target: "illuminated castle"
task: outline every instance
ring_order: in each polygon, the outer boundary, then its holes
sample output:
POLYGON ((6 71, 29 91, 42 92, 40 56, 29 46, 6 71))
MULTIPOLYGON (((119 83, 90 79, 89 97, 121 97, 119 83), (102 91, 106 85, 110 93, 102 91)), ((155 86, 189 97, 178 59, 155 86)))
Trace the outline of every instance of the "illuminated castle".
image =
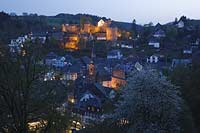
POLYGON ((83 32, 89 33, 94 35, 95 37, 96 35, 96 39, 99 40, 114 41, 116 41, 118 36, 118 28, 115 27, 115 28, 110 27, 111 23, 111 21, 109 20, 105 22, 105 21, 101 19, 97 24, 97 26, 95 26, 89 23, 85 24, 84 23, 84 27, 82 31, 83 32))
POLYGON ((68 49, 71 49, 78 50, 78 48, 79 38, 77 34, 71 33, 67 33, 67 34, 64 38, 65 42, 64 47, 68 49))
MULTIPOLYGON (((119 28, 115 27, 114 28, 110 26, 111 24, 111 20, 105 21, 101 19, 97 24, 97 26, 94 25, 88 22, 83 24, 84 25, 80 27, 80 25, 74 24, 63 24, 62 27, 62 32, 66 33, 65 34, 64 39, 64 47, 69 49, 73 49, 77 50, 79 48, 78 45, 79 42, 81 38, 84 38, 80 35, 84 34, 84 35, 86 34, 99 41, 117 41, 118 36, 119 34, 118 29, 119 28)), ((85 36, 84 37, 85 39, 85 36)), ((88 38, 89 40, 89 37, 88 38)))
POLYGON ((64 35, 64 48, 77 50, 78 48, 79 38, 78 34, 80 29, 78 25, 73 24, 69 25, 70 24, 66 24, 64 25, 63 23, 62 28, 62 32, 66 33, 64 35))

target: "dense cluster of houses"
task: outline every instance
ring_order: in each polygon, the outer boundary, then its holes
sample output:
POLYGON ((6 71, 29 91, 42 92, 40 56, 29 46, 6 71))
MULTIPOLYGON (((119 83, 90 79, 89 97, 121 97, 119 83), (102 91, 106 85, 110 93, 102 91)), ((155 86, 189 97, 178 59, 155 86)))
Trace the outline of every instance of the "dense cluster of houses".
MULTIPOLYGON (((44 81, 53 80, 60 80, 64 85, 68 86, 69 81, 73 83, 68 93, 68 98, 64 106, 68 108, 71 105, 73 105, 71 110, 73 115, 75 115, 81 118, 81 122, 85 125, 89 124, 91 121, 102 120, 103 106, 106 100, 112 101, 117 91, 127 83, 128 74, 135 69, 141 71, 144 65, 149 65, 154 68, 162 70, 172 68, 181 65, 187 66, 192 64, 192 57, 196 51, 198 51, 200 44, 200 39, 198 38, 194 41, 178 50, 181 50, 181 56, 176 56, 169 61, 167 57, 163 52, 163 41, 167 36, 161 25, 157 25, 150 36, 150 38, 146 45, 150 48, 154 50, 153 54, 149 55, 142 51, 138 54, 125 56, 121 50, 125 48, 133 50, 132 39, 125 41, 118 41, 117 40, 121 33, 119 32, 118 28, 112 26, 111 21, 100 20, 96 26, 87 21, 82 26, 74 24, 66 24, 62 25, 62 33, 54 33, 53 36, 60 40, 64 41, 65 48, 74 49, 79 49, 78 44, 81 39, 86 41, 91 40, 104 41, 117 41, 117 42, 114 50, 107 51, 107 56, 103 58, 96 57, 95 51, 92 48, 91 57, 85 56, 79 58, 75 58, 69 54, 60 56, 53 52, 49 52, 43 59, 43 63, 49 71, 44 75, 43 79, 44 81)), ((43 45, 45 42, 47 33, 43 34, 32 34, 11 40, 9 45, 11 53, 19 52, 19 54, 24 46, 25 42, 29 40, 34 41, 38 38, 43 45)), ((181 29, 185 27, 184 21, 180 20, 174 24, 176 28, 181 29)), ((168 47, 165 47, 166 52, 168 47)))
POLYGON ((35 42, 37 39, 40 43, 44 44, 46 40, 47 34, 48 33, 40 33, 32 34, 33 33, 26 35, 18 37, 17 39, 12 39, 8 45, 9 48, 11 53, 20 53, 24 51, 22 50, 25 44, 25 42, 30 41, 35 42))
POLYGON ((191 24, 192 20, 188 20, 184 17, 179 20, 180 21, 176 20, 176 21, 172 23, 169 23, 163 26, 159 24, 158 24, 152 29, 152 33, 150 36, 148 43, 149 49, 153 49, 154 53, 150 55, 146 58, 146 62, 154 66, 157 64, 157 66, 163 65, 169 67, 167 68, 172 68, 178 66, 178 65, 189 66, 192 64, 193 59, 198 51, 199 53, 200 43, 200 38, 198 34, 194 33, 199 30, 198 27, 191 24), (178 34, 177 38, 169 39, 168 35, 166 35, 166 31, 167 31, 166 27, 171 28, 174 30, 175 34, 178 34), (179 40, 181 39, 180 43, 177 41, 179 36, 179 40))
POLYGON ((48 73, 44 76, 44 81, 51 80, 61 80, 65 86, 68 80, 74 83, 74 88, 68 94, 68 104, 73 104, 73 114, 81 117, 83 124, 87 124, 93 120, 100 120, 101 115, 103 110, 103 105, 106 100, 112 100, 115 96, 116 91, 122 86, 126 85, 127 74, 131 72, 134 69, 136 69, 135 65, 139 61, 133 57, 129 57, 125 58, 120 50, 113 50, 108 53, 107 58, 100 58, 92 56, 91 58, 86 56, 79 58, 73 58, 71 55, 59 56, 52 52, 46 55, 43 61, 46 67, 50 68, 48 73))
POLYGON ((160 39, 165 37, 166 36, 164 31, 161 29, 158 30, 153 34, 151 39, 149 41, 148 45, 153 47, 156 48, 160 48, 160 39))
POLYGON ((144 65, 150 65, 158 69, 171 68, 181 64, 182 65, 187 65, 192 63, 190 59, 173 59, 171 63, 165 62, 165 56, 160 54, 154 54, 151 56, 135 55, 137 56, 129 55, 128 57, 124 57, 122 51, 118 49, 108 51, 106 58, 102 58, 96 57, 94 52, 92 49, 91 57, 86 56, 78 58, 74 58, 74 57, 68 54, 63 56, 59 56, 52 52, 46 55, 43 61, 50 71, 44 76, 44 81, 51 80, 61 80, 63 84, 67 85, 68 81, 73 82, 73 86, 68 93, 68 100, 65 104, 65 107, 68 107, 69 105, 73 105, 72 114, 78 116, 81 120, 82 124, 86 125, 94 121, 102 120, 103 115, 103 107, 104 103, 108 100, 112 101, 116 94, 119 89, 126 84, 127 80, 128 74, 135 69, 140 71, 144 65))
POLYGON ((17 39, 13 39, 10 41, 10 45, 9 43, 8 45, 10 49, 10 52, 15 53, 16 52, 20 53, 21 52, 21 48, 22 48, 25 42, 28 38, 28 36, 24 36, 22 37, 18 37, 17 39))

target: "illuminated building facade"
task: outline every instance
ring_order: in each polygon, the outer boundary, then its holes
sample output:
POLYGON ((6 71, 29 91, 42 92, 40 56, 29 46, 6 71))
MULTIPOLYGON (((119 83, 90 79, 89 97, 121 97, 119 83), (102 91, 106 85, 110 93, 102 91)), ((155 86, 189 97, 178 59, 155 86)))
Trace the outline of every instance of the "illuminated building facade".
POLYGON ((96 35, 96 39, 100 41, 106 41, 107 40, 106 33, 107 32, 99 32, 94 35, 96 35))
POLYGON ((117 41, 118 37, 118 29, 116 28, 107 28, 106 31, 106 37, 108 41, 117 41))
POLYGON ((102 84, 102 86, 112 88, 115 90, 118 90, 120 87, 125 85, 126 84, 126 80, 125 71, 122 69, 118 67, 120 66, 117 66, 112 72, 111 80, 107 81, 103 81, 102 84))
POLYGON ((79 37, 76 33, 66 33, 64 37, 64 48, 77 50, 78 49, 79 37))
POLYGON ((79 25, 75 24, 63 24, 62 27, 62 32, 66 32, 77 33, 81 30, 80 29, 79 25))
MULTIPOLYGON (((88 23, 83 24, 82 28, 80 25, 74 24, 63 24, 62 27, 62 32, 66 33, 64 37, 65 38, 65 42, 64 47, 68 49, 75 49, 75 50, 79 49, 78 45, 79 41, 81 38, 80 34, 85 34, 91 36, 93 36, 93 40, 94 39, 101 41, 117 41, 117 39, 120 33, 119 34, 118 28, 114 27, 114 28, 110 26, 111 24, 111 20, 105 21, 101 19, 97 24, 97 26, 96 26, 92 24, 87 22, 88 23)), ((90 38, 92 37, 87 37, 90 38)))

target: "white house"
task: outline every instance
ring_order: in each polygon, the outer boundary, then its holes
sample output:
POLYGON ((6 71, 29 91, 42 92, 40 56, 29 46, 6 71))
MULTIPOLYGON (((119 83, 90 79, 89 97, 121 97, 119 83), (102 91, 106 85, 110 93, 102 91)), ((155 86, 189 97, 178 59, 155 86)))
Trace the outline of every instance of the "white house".
POLYGON ((23 45, 27 39, 27 36, 23 36, 25 37, 19 37, 16 39, 12 39, 10 43, 9 45, 8 43, 9 49, 10 47, 10 52, 15 53, 13 52, 17 52, 20 53, 21 51, 21 47, 22 49, 23 45))
POLYGON ((172 67, 181 66, 187 66, 191 64, 192 64, 192 59, 173 59, 172 62, 172 67))
POLYGON ((12 39, 10 43, 9 45, 8 43, 8 45, 10 49, 11 54, 12 53, 19 52, 21 51, 20 46, 19 42, 18 44, 17 41, 14 39, 12 39))
POLYGON ((129 44, 121 44, 121 48, 123 48, 132 49, 133 47, 133 45, 129 44))
POLYGON ((153 36, 157 38, 165 37, 166 36, 164 31, 160 29, 161 30, 156 31, 153 36))
POLYGON ((45 65, 52 66, 53 66, 53 65, 55 61, 58 56, 53 52, 50 52, 45 58, 44 63, 45 61, 45 65))
POLYGON ((100 27, 104 26, 105 22, 105 21, 101 19, 98 23, 97 26, 100 27))
POLYGON ((69 71, 70 72, 65 73, 63 77, 64 80, 71 81, 69 80, 74 81, 78 78, 78 73, 69 71))
POLYGON ((65 61, 65 57, 59 57, 54 60, 52 65, 55 67, 60 68, 60 67, 64 67, 66 65, 65 61))
POLYGON ((46 41, 46 37, 31 37, 31 40, 34 41, 37 39, 40 40, 40 41, 43 45, 46 41))
POLYGON ((81 109, 82 109, 84 113, 81 114, 83 114, 81 118, 82 118, 82 122, 86 125, 91 124, 91 122, 98 121, 100 120, 100 115, 101 117, 100 111, 101 113, 102 109, 101 99, 89 91, 86 91, 81 97, 78 103, 79 104, 81 109))
POLYGON ((196 41, 191 43, 193 45, 197 45, 197 47, 200 43, 200 38, 197 38, 196 41))
POLYGON ((53 71, 51 72, 46 73, 44 77, 44 81, 53 80, 54 80, 55 74, 53 71))
POLYGON ((16 42, 21 44, 25 42, 26 41, 26 37, 18 37, 16 40, 16 42))
POLYGON ((158 63, 159 59, 159 55, 153 55, 147 58, 147 63, 158 63))
POLYGON ((148 44, 149 46, 153 46, 155 48, 160 48, 160 42, 154 39, 151 39, 148 44))
POLYGON ((67 65, 67 63, 65 57, 60 57, 55 54, 56 53, 50 52, 45 58, 45 63, 47 66, 51 66, 59 68, 65 67, 63 66, 67 65))
POLYGON ((34 33, 33 35, 32 33, 30 38, 33 42, 34 41, 37 39, 43 44, 45 43, 47 38, 46 39, 47 33, 34 33))
POLYGON ((120 59, 124 56, 123 55, 120 50, 113 50, 109 52, 107 56, 107 59, 120 59))
POLYGON ((183 54, 192 54, 192 48, 188 49, 184 49, 183 51, 183 54))
POLYGON ((75 81, 78 77, 78 76, 81 72, 81 68, 80 64, 75 64, 71 65, 67 65, 62 69, 64 76, 63 74, 63 79, 68 81, 69 80, 75 81))

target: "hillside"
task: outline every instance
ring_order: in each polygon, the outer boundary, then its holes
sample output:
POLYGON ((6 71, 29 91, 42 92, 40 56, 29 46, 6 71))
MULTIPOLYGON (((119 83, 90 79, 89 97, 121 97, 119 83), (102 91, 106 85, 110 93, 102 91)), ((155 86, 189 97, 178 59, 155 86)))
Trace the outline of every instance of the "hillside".
MULTIPOLYGON (((48 31, 53 28, 51 27, 56 27, 60 28, 61 25, 67 23, 80 24, 81 21, 89 21, 93 24, 95 24, 101 19, 105 20, 109 20, 108 18, 95 16, 94 15, 82 14, 73 15, 71 14, 59 14, 55 16, 46 16, 42 15, 38 16, 39 15, 18 16, 11 16, 4 12, 0 12, 0 43, 2 43, 6 44, 12 39, 24 34, 27 34, 31 32, 44 32, 48 31)), ((131 23, 121 22, 114 21, 113 20, 112 25, 116 26, 121 29, 128 30, 130 30, 132 25, 131 23)))
MULTIPOLYGON (((85 14, 75 14, 77 15, 67 14, 62 13, 60 14, 59 14, 55 16, 50 16, 46 17, 48 18, 48 24, 52 26, 59 26, 64 23, 71 23, 80 24, 80 21, 84 19, 85 21, 89 21, 93 24, 95 24, 101 19, 105 20, 109 20, 109 18, 101 17, 93 15, 85 14)), ((130 30, 132 25, 131 23, 123 22, 116 21, 112 21, 112 24, 120 28, 120 29, 129 30, 130 30)))

